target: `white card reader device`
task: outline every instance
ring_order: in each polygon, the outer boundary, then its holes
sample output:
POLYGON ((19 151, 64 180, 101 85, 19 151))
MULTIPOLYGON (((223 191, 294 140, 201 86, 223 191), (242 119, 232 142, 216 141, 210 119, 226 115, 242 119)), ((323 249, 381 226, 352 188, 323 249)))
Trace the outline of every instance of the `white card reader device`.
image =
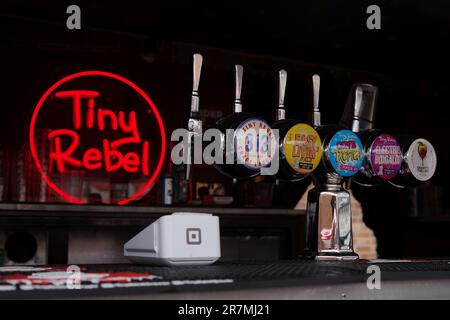
POLYGON ((220 241, 219 218, 210 214, 204 213, 177 212, 170 215, 163 216, 147 227, 130 240, 124 246, 124 256, 134 262, 144 264, 164 265, 168 266, 179 265, 206 265, 211 264, 220 258, 221 254, 220 241))

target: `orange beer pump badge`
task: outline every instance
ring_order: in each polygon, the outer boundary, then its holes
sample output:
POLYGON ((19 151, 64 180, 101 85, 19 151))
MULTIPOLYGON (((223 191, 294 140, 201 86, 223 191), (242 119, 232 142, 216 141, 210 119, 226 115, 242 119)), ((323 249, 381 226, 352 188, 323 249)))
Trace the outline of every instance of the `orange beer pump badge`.
POLYGON ((297 124, 290 128, 284 139, 282 151, 288 163, 292 169, 301 174, 309 174, 319 165, 322 155, 322 142, 316 130, 312 127, 306 124, 297 124))

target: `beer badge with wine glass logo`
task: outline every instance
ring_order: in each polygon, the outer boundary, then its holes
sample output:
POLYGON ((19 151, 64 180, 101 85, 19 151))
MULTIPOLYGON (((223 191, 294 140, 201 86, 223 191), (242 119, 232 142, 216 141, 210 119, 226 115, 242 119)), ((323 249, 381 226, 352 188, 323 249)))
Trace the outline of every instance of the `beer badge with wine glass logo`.
POLYGON ((417 179, 421 181, 425 181, 430 179, 434 174, 436 168, 437 160, 435 150, 431 143, 425 139, 420 138, 415 140, 410 146, 407 152, 405 159, 410 170, 412 175, 417 179))

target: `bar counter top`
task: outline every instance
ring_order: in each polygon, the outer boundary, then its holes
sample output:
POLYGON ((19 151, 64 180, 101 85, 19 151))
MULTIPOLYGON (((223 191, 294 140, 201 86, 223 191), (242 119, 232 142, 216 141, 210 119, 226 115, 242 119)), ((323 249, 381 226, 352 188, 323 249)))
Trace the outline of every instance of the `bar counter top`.
POLYGON ((126 264, 110 265, 58 266, 8 266, 0 267, 0 299, 8 299, 23 298, 27 299, 56 298, 81 299, 85 298, 104 299, 283 299, 450 299, 450 259, 429 260, 317 261, 299 259, 286 261, 270 261, 218 262, 209 266, 190 266, 162 267, 126 264), (379 269, 380 289, 373 285, 374 273, 379 269))

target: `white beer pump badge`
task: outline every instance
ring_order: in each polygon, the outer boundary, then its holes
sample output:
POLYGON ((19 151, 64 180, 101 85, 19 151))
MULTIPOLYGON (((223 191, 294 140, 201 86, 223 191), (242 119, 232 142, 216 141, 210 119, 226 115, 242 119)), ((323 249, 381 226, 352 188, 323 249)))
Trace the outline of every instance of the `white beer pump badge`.
POLYGON ((420 138, 415 140, 410 146, 407 152, 405 160, 410 171, 413 176, 420 181, 426 181, 430 179, 434 174, 436 167, 437 161, 436 154, 434 148, 430 142, 425 139, 420 138))
POLYGON ((264 120, 257 118, 251 118, 241 123, 237 128, 235 134, 235 148, 238 162, 248 168, 256 171, 262 168, 270 165, 274 155, 277 151, 277 147, 276 138, 271 128, 264 120))

